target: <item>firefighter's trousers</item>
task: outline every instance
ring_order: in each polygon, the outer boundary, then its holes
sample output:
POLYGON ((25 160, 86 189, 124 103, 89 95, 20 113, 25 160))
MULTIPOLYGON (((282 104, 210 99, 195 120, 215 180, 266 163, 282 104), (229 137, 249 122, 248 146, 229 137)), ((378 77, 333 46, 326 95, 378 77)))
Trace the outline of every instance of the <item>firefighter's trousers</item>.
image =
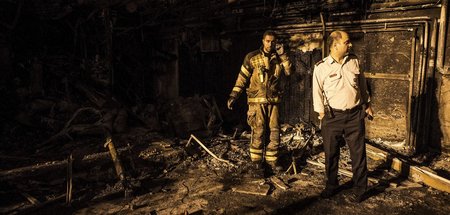
POLYGON ((265 161, 276 163, 278 156, 278 148, 280 141, 280 136, 279 115, 278 104, 258 104, 250 103, 247 115, 247 120, 252 130, 252 140, 250 146, 250 154, 251 160, 255 162, 262 161, 264 154, 265 161), (270 132, 269 137, 269 143, 266 145, 265 142, 268 131, 270 132), (264 151, 264 145, 265 146, 265 154, 264 151))

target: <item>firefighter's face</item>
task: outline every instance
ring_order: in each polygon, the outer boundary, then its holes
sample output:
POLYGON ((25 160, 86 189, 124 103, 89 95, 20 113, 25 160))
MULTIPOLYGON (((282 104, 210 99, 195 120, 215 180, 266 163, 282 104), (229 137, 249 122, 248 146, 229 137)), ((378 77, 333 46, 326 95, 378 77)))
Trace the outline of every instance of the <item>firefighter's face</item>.
POLYGON ((274 36, 270 35, 266 35, 263 39, 262 41, 263 43, 263 47, 265 52, 268 53, 275 50, 275 48, 276 40, 274 36))

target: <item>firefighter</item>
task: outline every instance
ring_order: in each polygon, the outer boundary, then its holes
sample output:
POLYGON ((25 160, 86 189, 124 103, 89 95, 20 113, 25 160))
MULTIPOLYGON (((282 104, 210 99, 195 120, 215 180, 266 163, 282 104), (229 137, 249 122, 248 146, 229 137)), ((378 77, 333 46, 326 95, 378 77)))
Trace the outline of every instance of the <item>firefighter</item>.
POLYGON ((248 106, 247 121, 252 130, 252 137, 250 145, 250 156, 254 170, 261 170, 264 159, 274 174, 282 170, 281 166, 277 163, 278 155, 278 149, 280 141, 279 110, 279 105, 281 98, 282 90, 280 84, 282 75, 290 75, 291 63, 282 44, 275 43, 277 38, 275 32, 269 30, 264 33, 262 39, 262 46, 257 50, 248 53, 245 57, 236 81, 229 98, 227 102, 227 107, 231 110, 235 102, 246 88, 248 106), (266 140, 265 135, 270 132, 269 143, 265 144, 266 140))

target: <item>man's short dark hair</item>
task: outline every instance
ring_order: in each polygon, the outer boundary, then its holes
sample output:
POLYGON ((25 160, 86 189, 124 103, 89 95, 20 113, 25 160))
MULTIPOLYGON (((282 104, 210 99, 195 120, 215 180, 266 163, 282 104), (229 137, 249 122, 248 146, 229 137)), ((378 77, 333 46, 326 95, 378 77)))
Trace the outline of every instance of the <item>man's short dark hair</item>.
POLYGON ((331 50, 333 43, 337 40, 341 39, 342 37, 341 31, 333 31, 327 38, 327 46, 329 50, 331 50))
POLYGON ((272 36, 276 38, 277 37, 276 33, 272 30, 269 30, 265 31, 262 38, 264 39, 267 35, 272 36))

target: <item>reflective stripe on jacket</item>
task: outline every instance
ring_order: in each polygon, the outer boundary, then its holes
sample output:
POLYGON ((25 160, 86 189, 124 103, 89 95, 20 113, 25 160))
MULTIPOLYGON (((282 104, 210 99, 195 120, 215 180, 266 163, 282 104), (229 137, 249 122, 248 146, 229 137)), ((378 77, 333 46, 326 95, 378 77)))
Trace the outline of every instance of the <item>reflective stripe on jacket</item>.
POLYGON ((281 76, 284 72, 285 75, 290 75, 291 63, 286 54, 280 56, 275 53, 264 53, 261 47, 259 50, 256 50, 247 54, 241 67, 241 69, 231 93, 230 96, 237 98, 247 86, 246 90, 248 99, 248 103, 267 103, 272 104, 280 102, 280 98, 282 91, 280 87, 281 76))

